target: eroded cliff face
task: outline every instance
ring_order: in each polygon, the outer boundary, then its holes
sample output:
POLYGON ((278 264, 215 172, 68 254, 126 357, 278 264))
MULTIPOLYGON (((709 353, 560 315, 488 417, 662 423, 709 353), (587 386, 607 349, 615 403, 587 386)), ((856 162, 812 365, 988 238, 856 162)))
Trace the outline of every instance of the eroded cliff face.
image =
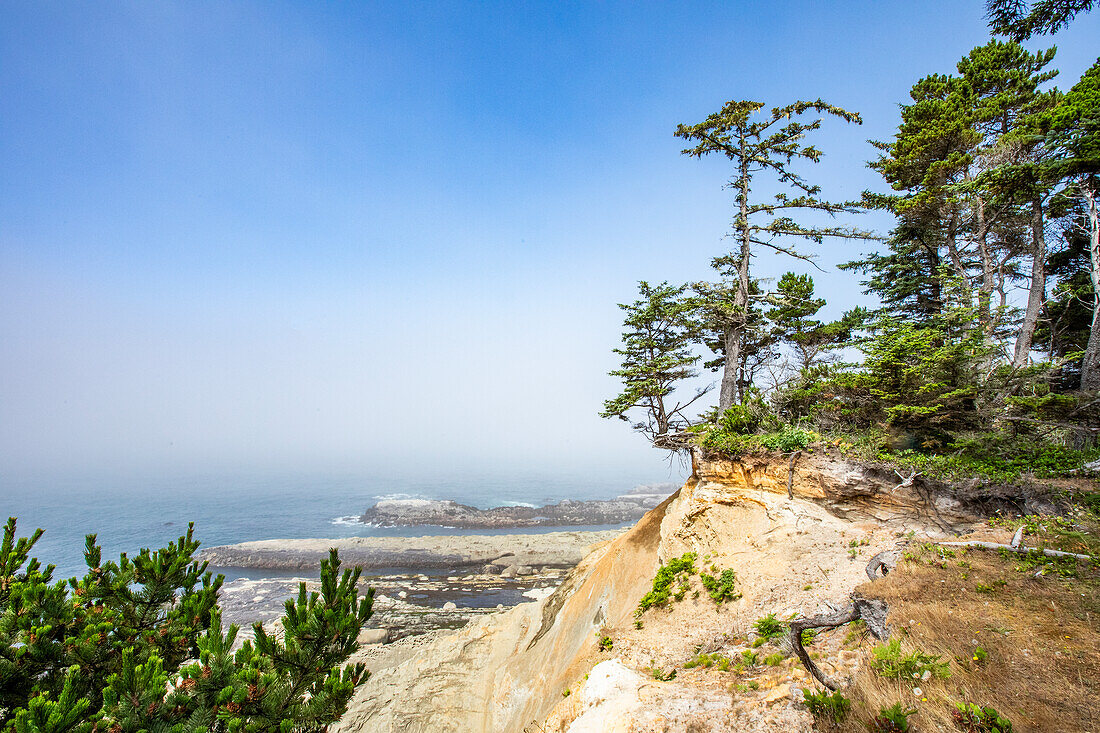
MULTIPOLYGON (((694 474, 680 490, 619 537, 594 548, 550 598, 480 620, 458 632, 420 645, 386 668, 377 670, 358 692, 338 731, 434 731, 759 730, 812 730, 812 719, 796 700, 803 671, 788 664, 756 679, 758 689, 731 689, 707 676, 682 673, 674 681, 658 681, 645 669, 680 667, 701 649, 714 650, 746 636, 753 620, 770 611, 780 616, 827 611, 829 602, 842 603, 862 580, 868 557, 896 547, 900 536, 911 531, 935 536, 972 519, 957 502, 928 499, 921 489, 841 459, 806 452, 793 463, 784 456, 764 456, 735 461, 695 459, 694 474), (719 606, 704 594, 644 614, 642 628, 635 628, 635 610, 660 564, 692 550, 705 568, 734 568, 741 599, 719 606), (607 634, 615 644, 609 652, 598 648, 598 636, 607 634)), ((844 675, 850 660, 842 654, 821 661, 828 673, 844 675)))

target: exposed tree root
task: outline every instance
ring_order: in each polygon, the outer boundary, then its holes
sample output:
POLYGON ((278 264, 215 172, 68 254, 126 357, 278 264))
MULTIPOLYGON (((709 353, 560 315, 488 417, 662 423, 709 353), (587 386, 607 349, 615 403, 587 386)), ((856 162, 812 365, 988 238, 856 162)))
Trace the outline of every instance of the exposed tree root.
POLYGON ((856 597, 847 609, 831 614, 827 614, 806 618, 797 619, 791 622, 789 636, 790 642, 796 654, 805 667, 822 685, 831 690, 837 690, 839 685, 824 673, 809 656, 802 643, 802 632, 808 629, 825 628, 834 628, 859 619, 864 620, 870 632, 878 639, 885 640, 889 635, 885 622, 887 611, 886 604, 880 600, 865 599, 856 597))

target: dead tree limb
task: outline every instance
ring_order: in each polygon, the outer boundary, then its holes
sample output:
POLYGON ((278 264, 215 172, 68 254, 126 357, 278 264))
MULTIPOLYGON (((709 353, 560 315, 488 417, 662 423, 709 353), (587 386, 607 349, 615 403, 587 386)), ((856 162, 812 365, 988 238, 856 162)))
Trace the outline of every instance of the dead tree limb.
POLYGON ((967 542, 940 542, 935 544, 943 546, 998 550, 1005 550, 1019 554, 1028 554, 1032 552, 1039 552, 1046 556, 1055 557, 1068 557, 1085 560, 1096 561, 1097 557, 1091 555, 1074 553, 1026 546, 1022 545, 1016 546, 1005 544, 977 541, 967 542))
POLYGON ((831 614, 825 614, 807 618, 796 619, 790 623, 789 641, 799 659, 812 676, 828 689, 836 691, 840 686, 824 673, 811 658, 803 646, 802 633, 807 629, 834 628, 862 618, 873 635, 880 639, 888 639, 889 633, 885 620, 887 611, 885 602, 879 600, 853 598, 851 605, 847 609, 831 614))
POLYGON ((866 567, 866 574, 872 581, 877 580, 880 576, 884 577, 890 572, 891 568, 886 559, 891 552, 887 550, 879 553, 872 557, 866 567))

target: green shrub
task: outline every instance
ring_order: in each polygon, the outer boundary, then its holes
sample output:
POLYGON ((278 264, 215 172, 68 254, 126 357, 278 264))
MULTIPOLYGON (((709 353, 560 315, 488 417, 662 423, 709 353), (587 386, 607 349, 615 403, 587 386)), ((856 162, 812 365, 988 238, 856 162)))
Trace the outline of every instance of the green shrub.
POLYGON ((724 569, 717 578, 704 572, 700 574, 701 580, 710 597, 718 604, 739 599, 741 595, 735 588, 736 575, 733 569, 724 569))
POLYGON ((782 430, 762 435, 759 439, 760 443, 768 450, 787 453, 803 449, 818 436, 815 433, 797 428, 789 428, 782 430))
POLYGON ((851 701, 838 691, 830 694, 828 690, 817 692, 807 689, 803 689, 805 704, 815 718, 829 718, 836 724, 840 724, 851 710, 851 701))
POLYGON ((782 621, 778 620, 774 613, 770 613, 765 616, 755 621, 753 626, 760 637, 770 640, 786 633, 787 627, 782 621))
POLYGON ((764 661, 767 665, 772 666, 776 666, 782 663, 786 657, 784 654, 778 652, 765 657, 764 661))
POLYGON ((237 625, 223 630, 216 596, 224 578, 206 572, 206 564, 193 559, 200 542, 193 539, 193 528, 167 547, 104 563, 94 534, 87 537, 85 555, 88 570, 84 577, 53 583, 53 567, 28 556, 41 532, 15 540, 16 519, 7 521, 0 552, 0 730, 22 733, 87 733, 91 731, 192 730, 199 726, 212 733, 251 730, 318 730, 342 717, 355 688, 369 676, 361 663, 341 666, 358 647, 357 636, 372 612, 373 590, 360 597, 357 588, 360 570, 340 572, 336 550, 321 565, 321 591, 309 593, 301 582, 297 599, 287 600, 281 641, 255 625, 254 638, 234 653, 237 625))
POLYGON ((982 707, 972 703, 957 703, 953 718, 956 724, 960 729, 969 733, 1012 733, 1013 729, 1012 723, 1001 715, 993 707, 982 707))
POLYGON ((673 583, 679 581, 679 587, 676 594, 676 600, 681 600, 686 592, 688 578, 695 573, 696 552, 689 552, 678 558, 674 558, 667 564, 660 567, 652 583, 652 590, 645 594, 639 603, 634 615, 639 616, 651 607, 666 605, 673 596, 672 589, 673 583))
POLYGON ((896 703, 888 708, 882 708, 879 713, 872 721, 868 728, 875 733, 906 733, 910 730, 908 718, 917 712, 916 709, 904 709, 900 703, 896 703))
POLYGON ((611 651, 613 648, 613 640, 609 636, 603 635, 598 637, 598 647, 603 651, 611 651))
POLYGON ((916 651, 906 655, 902 654, 899 640, 893 638, 885 644, 874 647, 872 651, 873 656, 871 667, 887 678, 919 678, 927 671, 937 678, 946 679, 950 677, 949 662, 941 662, 939 656, 916 651))

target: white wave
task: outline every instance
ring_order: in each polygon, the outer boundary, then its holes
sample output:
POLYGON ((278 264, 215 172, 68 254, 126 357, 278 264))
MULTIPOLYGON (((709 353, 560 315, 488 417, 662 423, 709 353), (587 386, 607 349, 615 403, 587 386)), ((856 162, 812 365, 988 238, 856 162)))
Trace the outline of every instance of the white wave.
POLYGON ((330 523, 333 525, 342 525, 347 526, 352 525, 357 526, 362 524, 359 520, 358 515, 351 515, 347 516, 341 516, 332 519, 330 523))
POLYGON ((496 505, 496 506, 501 507, 515 507, 538 508, 539 505, 534 504, 525 502, 511 501, 507 501, 496 505))

